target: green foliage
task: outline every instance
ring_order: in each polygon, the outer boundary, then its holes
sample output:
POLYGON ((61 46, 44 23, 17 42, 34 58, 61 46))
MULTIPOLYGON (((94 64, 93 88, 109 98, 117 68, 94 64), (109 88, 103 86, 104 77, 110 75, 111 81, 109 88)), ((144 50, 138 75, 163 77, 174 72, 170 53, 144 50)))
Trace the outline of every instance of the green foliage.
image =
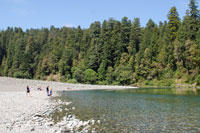
POLYGON ((10 76, 20 78, 32 78, 46 80, 66 81, 72 83, 108 84, 121 85, 134 84, 154 86, 168 86, 176 84, 176 80, 187 83, 195 83, 200 84, 200 80, 199 76, 200 72, 200 20, 197 0, 189 0, 189 9, 181 22, 176 7, 172 7, 167 15, 168 21, 160 22, 158 26, 151 18, 144 27, 140 27, 140 19, 136 18, 131 22, 127 17, 123 17, 121 21, 115 20, 111 18, 108 20, 104 20, 102 24, 98 21, 92 23, 88 29, 83 29, 79 26, 76 28, 56 28, 52 25, 48 30, 47 28, 37 29, 31 29, 24 31, 20 28, 9 28, 0 31, 0 76, 10 76))
POLYGON ((97 79, 97 74, 94 70, 90 69, 86 69, 84 72, 84 80, 86 83, 95 84, 97 79))
POLYGON ((99 80, 98 85, 107 85, 108 83, 108 82, 104 80, 105 81, 100 81, 99 80))
POLYGON ((196 82, 199 86, 200 84, 200 75, 197 75, 195 78, 195 84, 196 82))
POLYGON ((66 81, 68 82, 66 83, 78 83, 76 79, 70 79, 66 81))
POLYGON ((78 69, 75 70, 73 74, 73 78, 78 82, 83 83, 84 81, 84 74, 82 70, 78 68, 78 69))
POLYGON ((198 19, 200 14, 199 15, 198 4, 196 0, 190 0, 189 7, 190 8, 190 12, 189 12, 191 17, 195 19, 196 21, 198 19))
POLYGON ((114 83, 112 82, 115 81, 114 70, 111 66, 109 67, 108 67, 106 75, 106 81, 110 84, 114 83))
POLYGON ((30 79, 31 77, 29 73, 25 72, 26 73, 19 71, 17 72, 15 72, 13 76, 14 77, 19 78, 30 79))
POLYGON ((103 62, 102 62, 98 70, 98 76, 100 80, 105 80, 106 68, 106 64, 103 62))
POLYGON ((128 68, 124 67, 118 67, 115 72, 116 78, 116 79, 119 83, 123 85, 130 84, 131 82, 130 83, 131 77, 130 78, 131 75, 131 71, 129 70, 125 70, 128 68))
POLYGON ((177 32, 180 25, 181 24, 178 12, 177 11, 176 7, 172 7, 170 10, 169 14, 168 15, 169 23, 168 23, 170 31, 170 36, 172 42, 177 36, 177 32))

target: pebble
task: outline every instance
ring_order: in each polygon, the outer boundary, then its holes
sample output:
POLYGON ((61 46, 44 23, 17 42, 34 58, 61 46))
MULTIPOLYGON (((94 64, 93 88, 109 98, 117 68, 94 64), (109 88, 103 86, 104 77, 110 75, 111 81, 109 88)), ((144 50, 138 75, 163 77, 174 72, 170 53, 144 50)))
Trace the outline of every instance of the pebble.
POLYGON ((31 131, 35 131, 35 128, 31 128, 30 132, 31 131))
POLYGON ((68 118, 72 118, 72 115, 68 115, 68 118))

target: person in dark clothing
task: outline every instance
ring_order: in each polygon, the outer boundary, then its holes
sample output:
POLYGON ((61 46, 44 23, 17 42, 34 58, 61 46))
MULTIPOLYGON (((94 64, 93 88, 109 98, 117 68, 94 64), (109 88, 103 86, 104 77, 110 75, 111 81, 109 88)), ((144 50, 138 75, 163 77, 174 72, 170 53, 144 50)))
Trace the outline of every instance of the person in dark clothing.
POLYGON ((48 85, 46 89, 47 93, 47 96, 49 96, 49 87, 48 85))
POLYGON ((29 93, 29 96, 31 96, 30 93, 30 89, 28 85, 27 86, 27 94, 26 92, 27 96, 29 93))
POLYGON ((51 88, 49 96, 52 96, 52 90, 51 88))

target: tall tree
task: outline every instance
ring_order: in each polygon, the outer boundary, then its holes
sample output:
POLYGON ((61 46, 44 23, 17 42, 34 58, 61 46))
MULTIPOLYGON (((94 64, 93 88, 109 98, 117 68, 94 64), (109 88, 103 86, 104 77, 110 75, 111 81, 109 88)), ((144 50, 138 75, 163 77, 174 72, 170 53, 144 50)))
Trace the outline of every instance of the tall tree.
POLYGON ((198 4, 196 0, 190 0, 189 6, 190 12, 189 12, 191 17, 195 19, 195 21, 197 21, 199 17, 199 15, 198 4))
POLYGON ((176 7, 172 7, 169 12, 168 15, 168 17, 169 23, 168 23, 170 31, 170 37, 171 41, 174 41, 177 36, 177 32, 181 23, 180 20, 179 15, 177 11, 176 7))
POLYGON ((199 12, 197 4, 198 6, 198 4, 196 0, 190 0, 189 7, 189 16, 190 14, 189 20, 189 24, 188 22, 189 27, 190 31, 189 29, 190 34, 190 38, 191 40, 195 40, 196 38, 196 34, 198 31, 198 24, 199 14, 200 16, 199 12))
POLYGON ((131 56, 133 57, 129 59, 131 59, 131 66, 133 70, 134 68, 135 62, 135 58, 136 54, 139 50, 139 45, 141 42, 141 38, 142 32, 141 34, 140 20, 139 18, 135 18, 131 27, 130 38, 128 49, 130 56, 131 56))

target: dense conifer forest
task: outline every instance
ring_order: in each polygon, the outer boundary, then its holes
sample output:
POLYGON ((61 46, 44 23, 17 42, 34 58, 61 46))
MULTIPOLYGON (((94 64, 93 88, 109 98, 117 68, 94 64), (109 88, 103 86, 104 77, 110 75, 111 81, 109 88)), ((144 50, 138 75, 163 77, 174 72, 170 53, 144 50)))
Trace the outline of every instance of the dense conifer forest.
POLYGON ((116 20, 111 18, 102 22, 97 21, 91 24, 88 29, 83 29, 79 26, 76 28, 70 28, 66 27, 58 28, 54 27, 38 29, 28 29, 25 31, 17 27, 13 28, 9 27, 0 31, 0 76, 5 76, 21 78, 52 80, 75 83, 103 84, 128 85, 128 84, 157 85, 167 86, 179 83, 196 83, 200 85, 200 20, 197 0, 190 0, 188 9, 184 18, 180 19, 176 7, 172 7, 166 15, 168 20, 157 24, 150 18, 145 27, 141 27, 139 17, 131 20, 124 16, 121 21, 116 20))

